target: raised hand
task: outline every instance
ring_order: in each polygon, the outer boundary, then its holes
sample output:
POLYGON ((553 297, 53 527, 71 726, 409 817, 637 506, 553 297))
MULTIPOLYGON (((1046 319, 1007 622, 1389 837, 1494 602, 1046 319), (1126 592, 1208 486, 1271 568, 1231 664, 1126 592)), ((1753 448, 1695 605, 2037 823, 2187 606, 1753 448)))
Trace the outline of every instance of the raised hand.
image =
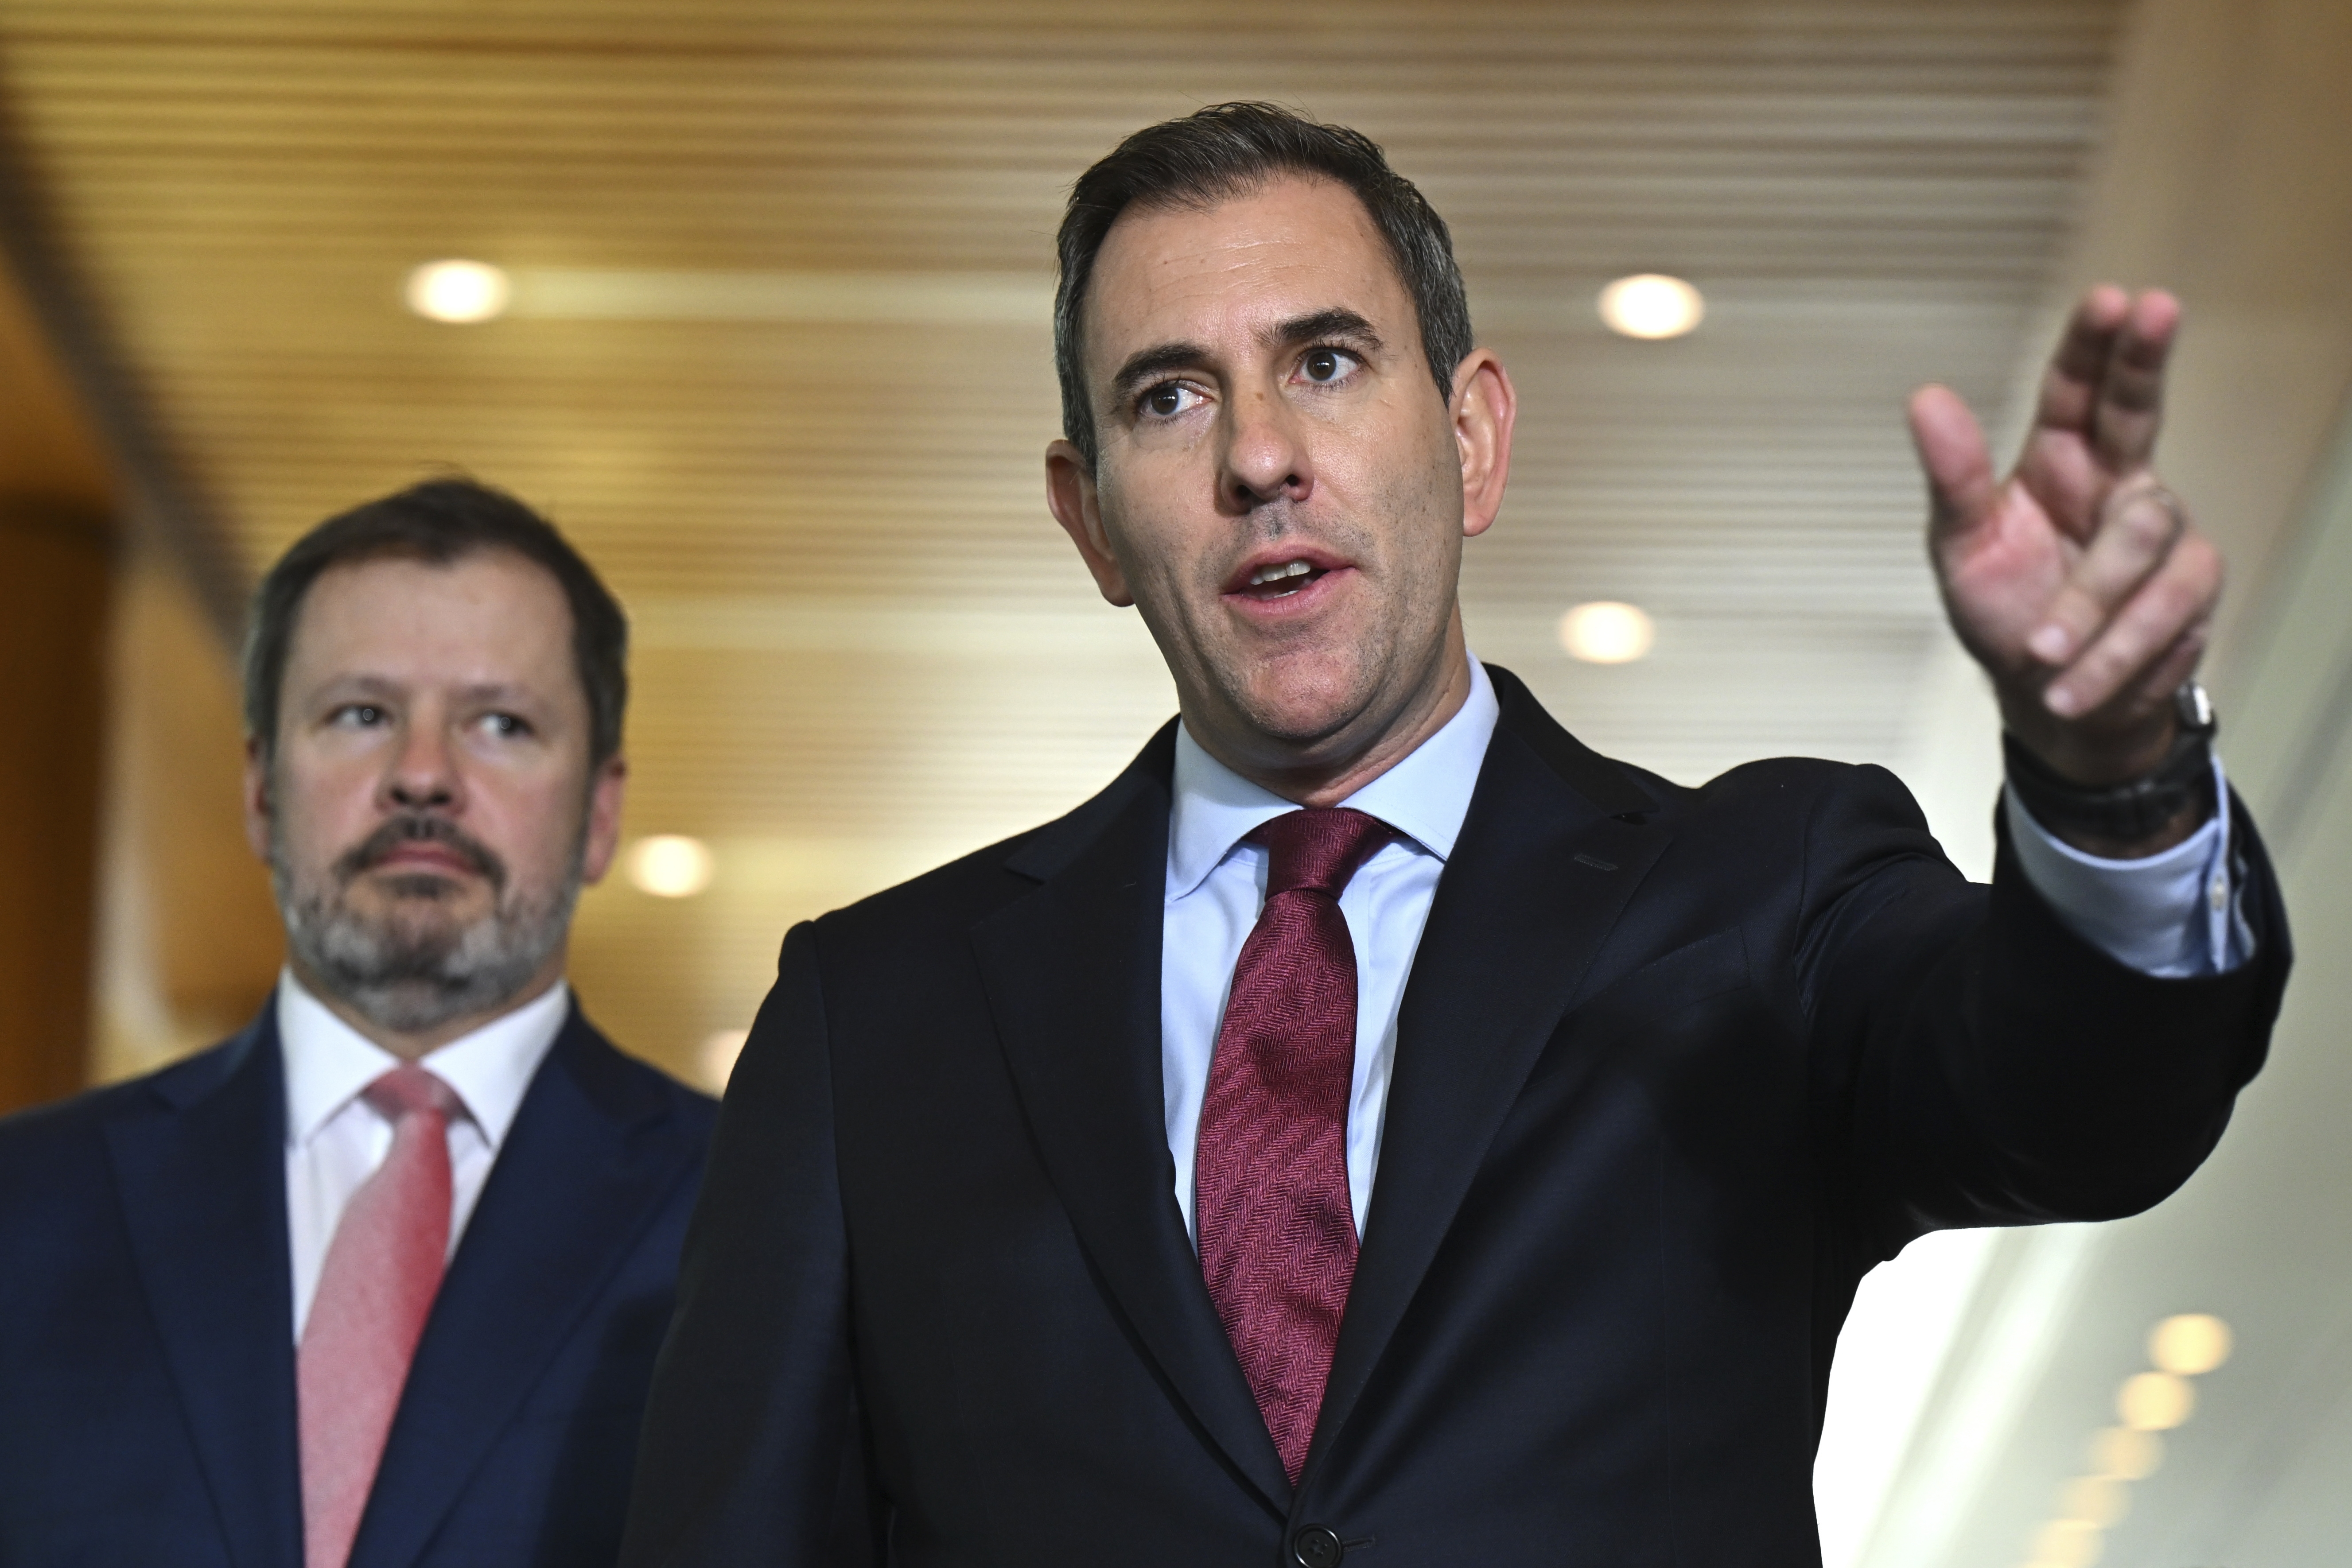
POLYGON ((2181 313, 2172 296, 2155 289, 2134 297, 2102 285, 2080 301, 2042 382, 2032 428, 2015 470, 1997 482, 1981 430, 1962 400, 1943 386, 1923 387, 1909 402, 1910 426, 1930 488, 1929 546, 1948 615, 1961 641, 1992 676, 2009 730, 2062 774, 2092 786, 2145 774, 2161 759, 2175 732, 2171 695, 2197 666, 2222 582, 2222 560, 2149 466, 2161 414, 2164 367, 2181 313))

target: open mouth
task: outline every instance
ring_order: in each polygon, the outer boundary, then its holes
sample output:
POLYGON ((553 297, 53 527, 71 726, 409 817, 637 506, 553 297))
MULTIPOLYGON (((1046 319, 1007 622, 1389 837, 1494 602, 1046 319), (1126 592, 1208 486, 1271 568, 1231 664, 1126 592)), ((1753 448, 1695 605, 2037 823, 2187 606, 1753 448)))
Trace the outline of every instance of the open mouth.
POLYGON ((1291 598, 1309 588, 1335 569, 1305 558, 1263 564, 1251 571, 1244 581, 1231 591, 1262 601, 1270 601, 1291 598))

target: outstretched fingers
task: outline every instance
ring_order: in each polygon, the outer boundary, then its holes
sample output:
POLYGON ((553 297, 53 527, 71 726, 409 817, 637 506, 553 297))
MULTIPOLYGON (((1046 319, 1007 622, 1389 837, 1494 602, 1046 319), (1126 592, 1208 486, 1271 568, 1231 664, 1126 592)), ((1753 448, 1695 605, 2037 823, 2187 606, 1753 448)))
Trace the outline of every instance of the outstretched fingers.
POLYGON ((2078 541, 2089 538, 2104 490, 2114 476, 2101 461, 2095 433, 2104 385, 2118 338, 2131 311, 2131 299, 2122 289, 2104 285, 2090 290, 2076 306, 2042 380, 2033 421, 2019 466, 2019 477, 2061 531, 2078 541))
POLYGON ((1947 387, 1930 384, 1914 392, 1907 408, 1911 434, 1930 489, 1930 544, 1940 549, 1991 515, 1998 491, 1985 437, 1965 402, 1947 387))
POLYGON ((2121 476, 2148 465, 2161 423, 2165 368, 2181 314, 2177 299, 2162 290, 2149 290, 2134 299, 2115 338, 2093 418, 2094 445, 2102 463, 2110 473, 2121 476))
POLYGON ((2103 284, 2090 289, 2077 304, 2041 382, 2034 419, 2035 431, 2053 430, 2088 434, 2113 350, 2131 312, 2132 299, 2121 288, 2103 284))

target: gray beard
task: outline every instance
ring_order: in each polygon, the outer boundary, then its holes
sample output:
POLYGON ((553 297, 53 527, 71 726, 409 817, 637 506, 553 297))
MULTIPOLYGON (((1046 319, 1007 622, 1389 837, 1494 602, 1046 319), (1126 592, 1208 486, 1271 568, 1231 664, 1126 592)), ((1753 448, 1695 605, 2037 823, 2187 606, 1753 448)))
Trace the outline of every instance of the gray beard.
POLYGON ((278 842, 272 842, 271 868, 289 950, 329 992, 381 1029, 398 1033, 427 1032, 465 1016, 489 1010, 515 998, 563 945, 581 886, 581 857, 577 850, 557 889, 540 899, 495 882, 492 912, 457 926, 437 907, 444 883, 430 877, 400 879, 401 898, 388 917, 370 920, 350 907, 342 895, 349 878, 332 874, 323 883, 297 876, 278 842))

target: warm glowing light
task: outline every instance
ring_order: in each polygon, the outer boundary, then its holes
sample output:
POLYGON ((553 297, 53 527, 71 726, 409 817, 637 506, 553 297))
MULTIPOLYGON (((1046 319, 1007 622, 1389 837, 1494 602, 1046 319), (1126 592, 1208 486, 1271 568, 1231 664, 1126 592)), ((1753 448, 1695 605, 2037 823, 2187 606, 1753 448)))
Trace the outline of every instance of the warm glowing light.
POLYGON ((705 1039, 698 1053, 698 1062, 702 1082, 714 1092, 722 1092, 727 1085, 734 1066, 748 1038, 747 1030, 721 1030, 713 1032, 705 1039))
POLYGON ((2123 1518, 2129 1505, 2128 1487, 2123 1482, 2106 1476, 2085 1476, 2070 1482, 2063 1493, 2060 1512, 2067 1520, 2082 1521, 2102 1529, 2110 1528, 2123 1518))
POLYGON ((1579 660, 1604 664, 1618 664, 1640 659, 1650 651, 1654 640, 1654 627, 1649 616, 1635 605, 1615 601, 1591 601, 1576 606, 1563 614, 1557 632, 1563 650, 1579 660))
POLYGON ((2149 1335, 2149 1357, 2164 1372, 2183 1375, 2199 1375, 2219 1367, 2229 1358, 2232 1348, 2232 1333, 2223 1320, 2210 1314, 2179 1314, 2162 1321, 2149 1335))
POLYGON ((1600 314, 1606 324, 1622 335, 1648 340, 1678 337, 1694 329, 1704 318, 1704 300, 1696 288, 1683 279, 1661 274, 1640 274, 1615 279, 1601 291, 1599 301, 1600 314))
POLYGON ((2095 1526, 2079 1521, 2066 1520, 2048 1523, 2037 1535, 2033 1549, 2034 1560, 2056 1568, 2089 1568, 2097 1561, 2103 1547, 2102 1531, 2095 1526))
POLYGON ((2142 1479, 2154 1473, 2163 1460, 2164 1440, 2153 1432, 2124 1427, 2109 1427, 2099 1433, 2093 1442, 2091 1455, 2092 1466, 2100 1474, 2128 1481, 2142 1479))
POLYGON ((701 893, 709 883, 715 867, 711 852, 701 841, 682 835, 656 835, 638 841, 630 850, 626 863, 627 874, 634 884, 646 893, 667 898, 684 898, 701 893))
POLYGON ((474 323, 492 319, 504 312, 511 292, 506 272, 494 266, 478 261, 451 259, 425 263, 411 273, 404 291, 408 305, 416 314, 434 320, 454 323, 474 323))
POLYGON ((2123 1425, 2142 1431, 2161 1431, 2179 1427, 2189 1418, 2194 1408, 2195 1397, 2193 1386, 2183 1378, 2165 1372, 2147 1372, 2126 1379, 2117 1396, 2117 1411, 2123 1425))

